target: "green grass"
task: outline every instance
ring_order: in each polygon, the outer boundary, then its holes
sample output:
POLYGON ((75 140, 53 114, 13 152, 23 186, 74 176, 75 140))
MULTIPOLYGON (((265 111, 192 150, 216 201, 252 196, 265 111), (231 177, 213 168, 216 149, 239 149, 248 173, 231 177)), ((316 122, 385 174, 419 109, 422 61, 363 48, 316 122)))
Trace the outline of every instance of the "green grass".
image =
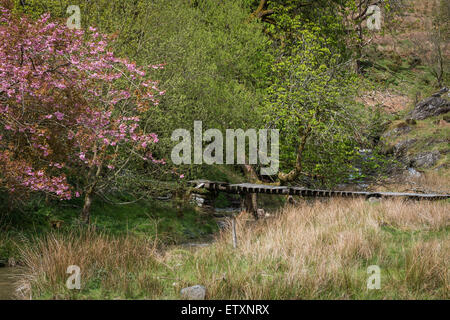
POLYGON ((152 202, 144 202, 122 206, 116 206, 99 203, 94 206, 92 218, 93 223, 102 229, 117 235, 128 233, 140 236, 152 236, 156 235, 166 243, 177 243, 209 235, 217 230, 216 223, 211 217, 203 215, 193 208, 188 206, 179 211, 172 207, 171 203, 154 201, 152 202))
MULTIPOLYGON (((170 202, 152 200, 123 205, 108 204, 98 200, 92 204, 91 222, 98 230, 115 236, 130 235, 152 239, 157 237, 161 243, 170 244, 185 242, 209 236, 218 230, 215 220, 210 216, 205 215, 189 204, 180 210, 174 208, 170 202)), ((47 206, 40 204, 35 212, 18 213, 13 222, 3 226, 0 235, 0 259, 14 258, 20 260, 20 256, 18 252, 18 247, 23 240, 43 236, 52 230, 50 221, 59 220, 64 221, 58 231, 62 233, 69 232, 80 224, 78 218, 81 208, 81 203, 74 202, 69 206, 53 205, 47 206)))

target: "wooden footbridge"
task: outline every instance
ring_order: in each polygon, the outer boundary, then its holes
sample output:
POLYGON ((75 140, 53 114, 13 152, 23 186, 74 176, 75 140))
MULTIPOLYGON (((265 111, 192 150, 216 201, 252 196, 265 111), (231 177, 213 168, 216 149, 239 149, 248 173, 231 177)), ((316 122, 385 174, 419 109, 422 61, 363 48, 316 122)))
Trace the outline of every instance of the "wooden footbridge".
POLYGON ((209 191, 207 196, 203 197, 204 206, 213 209, 216 196, 220 192, 222 192, 241 195, 241 208, 252 213, 256 216, 258 211, 256 198, 256 194, 268 194, 277 195, 296 196, 318 198, 344 197, 351 198, 401 198, 415 200, 441 200, 450 199, 450 194, 440 194, 432 193, 428 194, 422 193, 383 192, 371 191, 347 191, 310 189, 299 187, 279 186, 247 183, 233 184, 222 182, 203 180, 194 180, 188 182, 197 190, 203 189, 209 191))
POLYGON ((215 192, 223 192, 242 195, 255 193, 258 194, 267 194, 286 195, 308 197, 348 197, 353 198, 357 197, 372 198, 395 198, 400 197, 417 200, 437 200, 450 199, 450 194, 433 194, 411 193, 387 192, 357 191, 342 191, 322 190, 310 189, 298 187, 278 186, 258 184, 243 183, 237 184, 204 180, 188 181, 197 189, 204 189, 215 192))
MULTIPOLYGON (((251 213, 257 220, 260 216, 260 209, 264 215, 264 210, 257 208, 256 194, 268 194, 292 196, 313 197, 345 197, 352 198, 363 197, 367 199, 374 198, 403 198, 415 200, 441 200, 450 199, 450 194, 437 194, 433 193, 429 194, 415 193, 387 192, 356 191, 320 190, 297 187, 279 186, 247 183, 233 184, 222 182, 203 180, 188 181, 195 189, 199 190, 203 189, 208 191, 206 196, 202 198, 202 207, 205 207, 206 211, 214 210, 214 203, 218 192, 222 192, 234 194, 239 194, 241 197, 241 209, 251 213)), ((237 247, 236 227, 235 216, 233 215, 231 221, 231 226, 233 237, 233 248, 237 247)))

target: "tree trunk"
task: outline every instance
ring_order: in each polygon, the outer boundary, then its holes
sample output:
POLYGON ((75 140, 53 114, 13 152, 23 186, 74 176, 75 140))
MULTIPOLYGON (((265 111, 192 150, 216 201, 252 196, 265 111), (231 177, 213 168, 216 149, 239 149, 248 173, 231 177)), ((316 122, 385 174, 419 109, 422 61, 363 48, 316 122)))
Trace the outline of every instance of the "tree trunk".
POLYGON ((243 193, 245 194, 241 194, 241 210, 245 211, 252 214, 256 220, 259 218, 257 212, 258 209, 257 204, 257 194, 255 193, 243 193))
POLYGON ((278 177, 280 181, 281 184, 294 181, 301 173, 302 171, 302 167, 303 153, 307 141, 311 131, 311 127, 312 126, 308 125, 303 134, 297 150, 296 163, 295 168, 288 173, 279 172, 278 177))
MULTIPOLYGON (((257 194, 255 193, 247 193, 244 197, 244 205, 245 209, 255 217, 255 219, 258 219, 258 215, 257 212, 258 208, 257 201, 257 194)), ((244 172, 247 179, 250 183, 258 183, 258 176, 251 164, 244 164, 243 167, 244 172)))
POLYGON ((90 211, 92 203, 92 200, 101 171, 103 162, 103 157, 98 155, 97 145, 94 148, 94 154, 91 167, 90 167, 87 181, 89 182, 88 188, 85 193, 85 197, 84 204, 81 214, 81 221, 86 224, 90 224, 90 211), (94 164, 99 160, 97 165, 94 164))
POLYGON ((87 224, 91 223, 90 222, 90 210, 92 202, 93 188, 89 188, 91 189, 86 193, 84 201, 84 204, 81 215, 81 219, 82 223, 87 224))
POLYGON ((362 74, 362 63, 361 61, 363 52, 361 51, 363 50, 364 36, 362 23, 363 21, 363 17, 367 11, 367 7, 363 12, 362 6, 364 4, 360 2, 359 7, 359 13, 358 17, 359 21, 357 27, 358 41, 357 48, 356 69, 357 70, 355 70, 357 74, 362 74))

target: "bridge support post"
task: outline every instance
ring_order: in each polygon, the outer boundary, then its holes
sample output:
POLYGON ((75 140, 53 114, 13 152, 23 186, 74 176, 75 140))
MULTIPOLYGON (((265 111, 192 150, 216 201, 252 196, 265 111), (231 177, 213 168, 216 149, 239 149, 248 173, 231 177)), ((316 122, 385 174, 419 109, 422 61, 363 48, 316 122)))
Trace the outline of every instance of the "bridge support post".
POLYGON ((257 219, 259 218, 257 212, 258 209, 257 204, 257 194, 255 193, 242 193, 241 196, 241 210, 245 210, 245 211, 250 213, 257 219))
POLYGON ((236 217, 233 215, 231 222, 232 232, 232 236, 233 248, 236 249, 237 247, 237 241, 236 224, 236 217))

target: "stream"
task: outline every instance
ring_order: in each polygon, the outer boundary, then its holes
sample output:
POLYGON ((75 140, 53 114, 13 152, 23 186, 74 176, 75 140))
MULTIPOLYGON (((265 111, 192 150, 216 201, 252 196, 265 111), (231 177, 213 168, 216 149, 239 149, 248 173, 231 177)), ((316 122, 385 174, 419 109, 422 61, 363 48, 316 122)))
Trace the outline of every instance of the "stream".
POLYGON ((0 266, 0 300, 13 300, 14 298, 14 283, 17 279, 16 275, 18 271, 17 268, 5 267, 1 268, 0 266))

